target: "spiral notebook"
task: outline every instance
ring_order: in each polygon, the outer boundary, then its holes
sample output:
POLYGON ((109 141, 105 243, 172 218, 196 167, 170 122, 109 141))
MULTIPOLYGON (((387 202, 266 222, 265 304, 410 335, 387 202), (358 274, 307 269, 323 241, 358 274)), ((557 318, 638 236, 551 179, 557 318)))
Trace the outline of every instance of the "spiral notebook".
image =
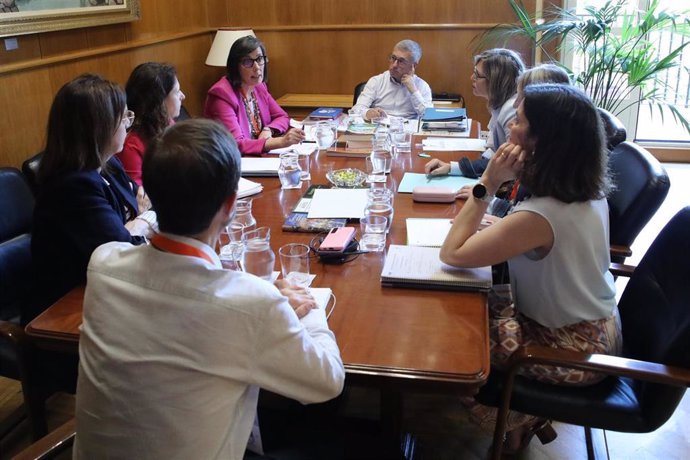
POLYGON ((477 268, 459 268, 450 266, 440 261, 439 256, 440 248, 396 245, 390 245, 381 275, 382 286, 391 287, 452 290, 487 291, 492 287, 492 275, 490 266, 477 268))

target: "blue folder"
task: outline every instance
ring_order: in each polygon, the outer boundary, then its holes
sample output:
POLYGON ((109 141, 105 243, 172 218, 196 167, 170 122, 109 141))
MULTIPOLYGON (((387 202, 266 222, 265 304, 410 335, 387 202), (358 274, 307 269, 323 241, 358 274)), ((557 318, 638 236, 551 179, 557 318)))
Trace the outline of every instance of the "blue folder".
POLYGON ((466 117, 466 108, 426 108, 424 114, 421 121, 463 121, 466 117))

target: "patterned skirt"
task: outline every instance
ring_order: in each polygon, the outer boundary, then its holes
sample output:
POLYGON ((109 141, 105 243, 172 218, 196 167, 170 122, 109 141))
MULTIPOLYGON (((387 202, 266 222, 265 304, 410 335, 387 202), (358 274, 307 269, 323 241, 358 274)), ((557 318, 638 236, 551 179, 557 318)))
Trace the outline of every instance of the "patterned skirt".
MULTIPOLYGON (((559 328, 548 328, 517 312, 512 301, 509 286, 497 286, 489 293, 490 341, 491 363, 495 369, 503 369, 510 356, 520 345, 538 345, 581 352, 617 355, 621 353, 622 341, 620 319, 616 308, 610 317, 593 321, 585 321, 559 328)), ((545 365, 535 365, 522 368, 519 374, 545 383, 583 386, 593 384, 605 378, 602 374, 545 365)), ((496 408, 481 405, 472 398, 463 398, 463 404, 470 410, 473 420, 483 429, 489 432, 493 432, 498 412, 496 408)), ((536 417, 510 410, 508 418, 507 431, 535 422, 536 417)))

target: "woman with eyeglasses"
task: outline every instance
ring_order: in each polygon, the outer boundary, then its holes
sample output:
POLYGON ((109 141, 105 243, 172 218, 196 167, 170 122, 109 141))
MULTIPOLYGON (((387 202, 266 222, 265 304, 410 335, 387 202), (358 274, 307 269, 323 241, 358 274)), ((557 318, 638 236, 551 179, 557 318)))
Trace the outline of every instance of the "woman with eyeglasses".
POLYGON ((139 188, 126 174, 115 154, 122 149, 127 130, 134 118, 134 113, 127 108, 125 93, 118 85, 95 75, 85 74, 65 84, 57 93, 51 107, 48 120, 46 145, 37 174, 38 188, 34 212, 32 239, 32 254, 36 285, 33 302, 23 313, 23 323, 27 322, 74 287, 85 282, 88 262, 94 249, 107 242, 120 241, 143 244, 152 233, 149 223, 138 215, 145 210, 147 199, 141 194, 137 196, 139 188))
MULTIPOLYGON (((500 48, 485 51, 474 57, 474 68, 471 76, 473 95, 487 99, 487 106, 491 115, 488 126, 489 134, 487 141, 487 149, 483 154, 481 158, 472 162, 472 166, 476 175, 480 175, 485 169, 495 150, 510 139, 510 123, 515 117, 516 111, 514 105, 517 95, 517 82, 525 67, 519 55, 512 50, 500 48)), ((437 159, 432 159, 425 166, 425 173, 432 175, 443 175, 447 174, 462 175, 458 161, 447 163, 437 159)))
POLYGON ((141 173, 144 153, 150 142, 162 134, 169 125, 174 124, 174 119, 179 116, 182 102, 185 98, 185 94, 181 91, 175 67, 169 64, 153 62, 148 62, 139 65, 133 70, 125 86, 128 106, 136 113, 136 117, 127 135, 122 151, 117 154, 127 174, 140 186, 142 185, 141 173))
POLYGON ((265 83, 268 73, 267 65, 269 61, 263 43, 253 36, 247 36, 236 40, 232 46, 227 59, 226 74, 208 92, 204 109, 204 116, 222 122, 235 138, 243 155, 248 154, 259 155, 270 150, 289 146, 301 142, 304 138, 304 132, 299 129, 290 128, 288 114, 281 108, 270 94, 265 83))

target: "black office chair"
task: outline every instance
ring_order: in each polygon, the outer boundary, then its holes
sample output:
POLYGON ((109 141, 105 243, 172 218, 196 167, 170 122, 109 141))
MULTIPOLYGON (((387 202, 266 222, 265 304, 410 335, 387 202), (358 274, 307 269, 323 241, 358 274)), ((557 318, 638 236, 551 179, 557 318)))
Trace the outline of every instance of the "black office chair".
POLYGON ((602 108, 598 108, 598 111, 603 123, 607 142, 607 147, 609 151, 613 150, 617 145, 626 140, 627 134, 625 127, 621 121, 614 115, 610 112, 602 108))
POLYGON ((366 85, 366 80, 365 82, 361 82, 356 85, 354 89, 353 96, 353 107, 357 102, 357 100, 362 91, 366 85))
POLYGON ((22 165, 22 172, 27 180, 31 189, 35 195, 38 189, 37 181, 37 177, 38 171, 43 154, 43 150, 23 162, 22 165))
POLYGON ((483 404, 500 407, 498 421, 494 434, 493 457, 500 458, 508 408, 525 413, 585 427, 590 458, 593 451, 590 428, 633 433, 646 433, 656 430, 668 420, 677 407, 690 383, 690 263, 690 239, 687 234, 690 227, 690 207, 686 207, 676 214, 659 234, 640 263, 634 270, 618 305, 621 317, 624 349, 622 357, 586 354, 534 346, 520 348, 511 355, 506 372, 492 371, 488 382, 480 391, 476 398, 483 404), (516 375, 520 368, 533 364, 545 364, 599 372, 609 376, 595 385, 580 387, 545 384, 516 375))
MULTIPOLYGON (((20 325, 20 315, 25 303, 29 298, 32 277, 31 262, 31 230, 33 214, 34 198, 29 186, 19 170, 12 168, 0 168, 0 376, 21 381, 24 388, 25 403, 27 399, 26 379, 27 375, 26 361, 28 342, 20 325)), ((22 407, 0 424, 0 437, 20 421, 29 406, 22 407)))
POLYGON ((670 179, 661 164, 645 149, 634 143, 628 142, 622 142, 613 149, 609 156, 609 166, 616 188, 608 197, 609 210, 611 254, 613 262, 621 263, 632 254, 630 247, 639 233, 654 215, 667 196, 670 186, 670 179))

